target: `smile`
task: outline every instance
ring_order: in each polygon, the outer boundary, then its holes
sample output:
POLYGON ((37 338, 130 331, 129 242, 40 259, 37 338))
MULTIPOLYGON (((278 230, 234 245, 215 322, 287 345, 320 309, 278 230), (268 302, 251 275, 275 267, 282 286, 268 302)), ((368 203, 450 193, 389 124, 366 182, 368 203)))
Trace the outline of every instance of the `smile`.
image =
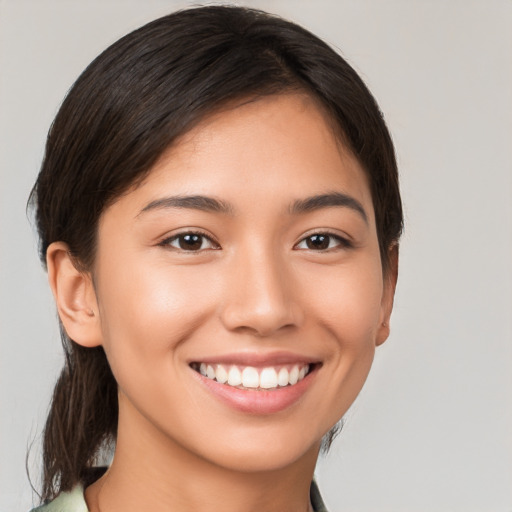
POLYGON ((191 367, 202 375, 208 379, 239 389, 264 390, 270 390, 289 386, 293 386, 304 379, 310 370, 310 365, 302 363, 300 364, 273 366, 267 366, 262 368, 258 368, 251 366, 243 366, 224 364, 191 363, 191 367))

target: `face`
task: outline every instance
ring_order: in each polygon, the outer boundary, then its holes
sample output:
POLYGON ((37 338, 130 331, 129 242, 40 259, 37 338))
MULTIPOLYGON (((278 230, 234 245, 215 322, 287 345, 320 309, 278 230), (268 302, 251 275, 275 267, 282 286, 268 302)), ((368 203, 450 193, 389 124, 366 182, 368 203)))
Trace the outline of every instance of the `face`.
POLYGON ((150 440, 222 467, 244 471, 281 468, 317 451, 323 435, 340 419, 358 394, 368 374, 376 345, 386 338, 393 291, 383 278, 372 201, 366 175, 354 157, 339 143, 324 115, 310 98, 302 95, 283 95, 257 100, 210 116, 175 144, 150 172, 146 180, 105 210, 100 220, 96 260, 93 272, 103 345, 120 390, 119 440, 125 435, 150 440))

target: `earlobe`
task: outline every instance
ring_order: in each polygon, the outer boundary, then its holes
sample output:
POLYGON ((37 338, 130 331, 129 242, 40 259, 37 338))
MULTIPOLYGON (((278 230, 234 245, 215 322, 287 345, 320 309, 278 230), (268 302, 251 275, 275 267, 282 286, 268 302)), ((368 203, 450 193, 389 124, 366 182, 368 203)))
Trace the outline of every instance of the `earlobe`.
POLYGON ((82 271, 77 268, 67 245, 62 242, 54 242, 48 247, 47 256, 48 280, 54 296, 60 319, 68 336, 77 343, 86 347, 94 347, 102 344, 101 332, 96 294, 90 274, 82 271))
POLYGON ((384 283, 382 300, 381 305, 381 316, 376 338, 376 345, 378 346, 385 342, 389 336, 390 332, 390 328, 389 324, 392 311, 398 274, 398 245, 394 244, 389 251, 389 266, 384 277, 384 283))

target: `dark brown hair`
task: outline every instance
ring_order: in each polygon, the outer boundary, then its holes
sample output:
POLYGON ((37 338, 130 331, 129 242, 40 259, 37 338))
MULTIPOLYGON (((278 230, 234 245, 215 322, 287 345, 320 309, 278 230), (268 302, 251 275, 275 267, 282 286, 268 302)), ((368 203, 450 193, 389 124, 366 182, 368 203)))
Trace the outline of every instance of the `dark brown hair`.
MULTIPOLYGON (((339 129, 343 142, 354 154, 367 172, 374 204, 383 270, 388 269, 390 248, 397 244, 402 228, 402 212, 393 144, 380 111, 373 97, 357 74, 343 58, 310 32, 290 22, 257 10, 230 6, 210 6, 180 11, 156 20, 120 39, 94 60, 76 81, 64 101, 49 132, 43 164, 30 198, 30 204, 34 207, 40 242, 40 256, 44 265, 47 248, 54 241, 66 241, 76 262, 85 272, 94 261, 98 220, 105 208, 131 186, 143 179, 156 161, 171 144, 205 116, 231 101, 298 90, 305 91, 316 99, 339 129)), ((115 441, 117 425, 117 387, 102 348, 84 348, 73 342, 61 328, 66 363, 57 382, 44 433, 44 467, 42 497, 46 501, 86 480, 102 448, 115 441)))

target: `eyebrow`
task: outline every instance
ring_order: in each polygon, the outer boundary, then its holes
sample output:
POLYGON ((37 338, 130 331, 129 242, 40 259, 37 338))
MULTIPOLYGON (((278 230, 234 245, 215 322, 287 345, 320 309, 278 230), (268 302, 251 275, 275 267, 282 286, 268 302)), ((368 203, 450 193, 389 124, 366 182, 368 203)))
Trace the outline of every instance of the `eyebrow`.
POLYGON ((351 209, 359 214, 368 225, 368 217, 365 210, 360 202, 351 196, 338 192, 331 192, 328 193, 316 195, 303 199, 295 201, 290 208, 290 213, 295 214, 305 213, 329 207, 343 207, 351 209))
MULTIPOLYGON (((154 210, 172 208, 194 209, 207 212, 228 214, 233 215, 235 208, 229 203, 212 197, 200 195, 193 195, 189 196, 173 196, 157 199, 146 205, 137 216, 149 211, 154 210)), ((330 207, 341 207, 348 208, 358 213, 368 225, 368 217, 361 203, 351 196, 340 192, 329 192, 331 193, 320 194, 294 201, 289 208, 289 213, 293 215, 306 213, 330 207)))
POLYGON ((139 215, 150 210, 172 208, 194 209, 208 212, 229 214, 233 214, 233 209, 230 204, 220 200, 211 197, 199 195, 192 195, 190 196, 174 196, 158 199, 151 202, 142 209, 139 215))

